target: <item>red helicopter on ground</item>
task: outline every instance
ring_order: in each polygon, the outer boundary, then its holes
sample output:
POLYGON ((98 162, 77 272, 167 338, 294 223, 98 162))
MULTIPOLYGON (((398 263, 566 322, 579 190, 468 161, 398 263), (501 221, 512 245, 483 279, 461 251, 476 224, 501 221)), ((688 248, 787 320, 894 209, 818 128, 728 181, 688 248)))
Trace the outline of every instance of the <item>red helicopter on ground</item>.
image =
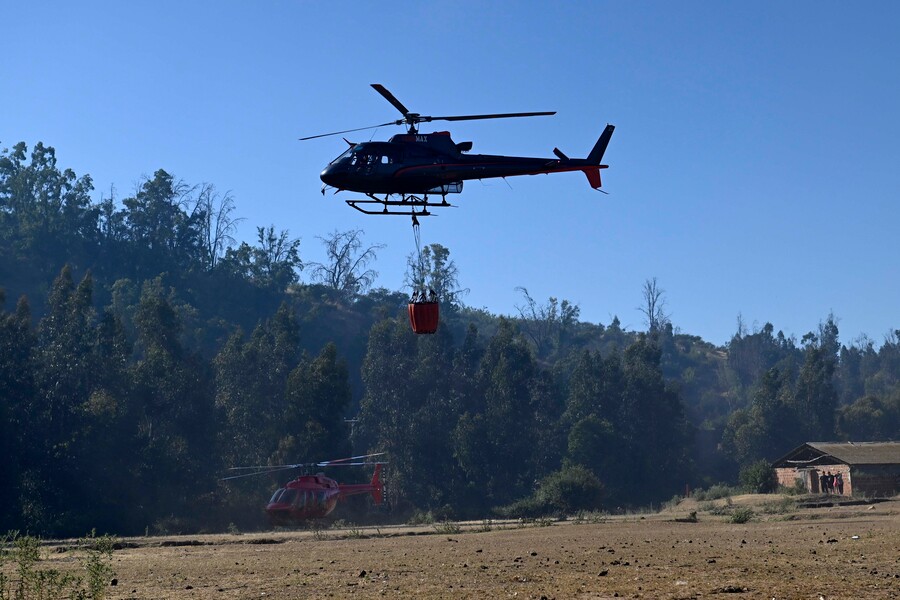
POLYGON ((408 133, 395 135, 385 142, 348 143, 350 147, 325 167, 319 176, 324 183, 322 193, 330 186, 337 192, 346 190, 364 193, 369 200, 345 200, 349 205, 366 214, 410 215, 414 218, 432 214, 429 209, 448 206, 446 195, 461 192, 465 180, 481 179, 575 171, 583 171, 594 190, 601 187, 600 169, 608 168, 601 161, 614 130, 614 125, 608 124, 586 158, 570 158, 554 147, 555 159, 493 155, 470 155, 465 153, 472 149, 472 142, 454 143, 447 131, 422 134, 418 132, 418 123, 437 121, 455 121, 552 115, 556 112, 533 112, 433 117, 411 112, 381 84, 370 85, 402 114, 404 118, 377 125, 300 138, 306 140, 391 125, 408 125, 408 133), (429 195, 441 196, 441 202, 429 201, 429 195))
POLYGON ((381 467, 387 463, 362 460, 382 455, 384 452, 322 462, 270 466, 236 467, 230 470, 252 470, 252 472, 227 477, 222 480, 229 480, 278 472, 286 470, 320 467, 375 465, 375 470, 370 483, 360 484, 341 484, 321 473, 313 475, 305 474, 298 477, 276 490, 265 507, 265 511, 273 525, 295 525, 311 520, 324 518, 334 510, 338 502, 350 496, 370 493, 376 506, 383 502, 383 486, 380 479, 381 467))

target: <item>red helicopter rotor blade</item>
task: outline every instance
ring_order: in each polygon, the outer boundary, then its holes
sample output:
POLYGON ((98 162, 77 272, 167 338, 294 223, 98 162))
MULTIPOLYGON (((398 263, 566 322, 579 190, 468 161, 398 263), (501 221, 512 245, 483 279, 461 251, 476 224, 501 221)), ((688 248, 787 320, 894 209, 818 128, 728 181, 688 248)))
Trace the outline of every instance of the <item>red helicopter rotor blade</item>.
POLYGON ((319 463, 314 463, 318 466, 338 466, 333 463, 342 463, 346 461, 351 461, 378 456, 386 454, 384 451, 380 453, 376 453, 345 458, 328 461, 324 461, 319 463))
POLYGON ((230 480, 247 477, 269 474, 292 469, 297 467, 293 466, 284 466, 279 468, 275 468, 266 470, 261 470, 250 473, 246 473, 238 475, 229 476, 221 479, 221 481, 225 481, 230 480))

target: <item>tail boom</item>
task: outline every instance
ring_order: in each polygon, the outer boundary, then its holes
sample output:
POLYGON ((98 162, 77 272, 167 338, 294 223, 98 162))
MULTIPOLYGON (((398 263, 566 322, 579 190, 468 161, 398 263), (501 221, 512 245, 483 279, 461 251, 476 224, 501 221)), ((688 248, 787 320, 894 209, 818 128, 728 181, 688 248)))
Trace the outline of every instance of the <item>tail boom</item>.
POLYGON ((548 162, 545 167, 535 173, 545 173, 575 171, 582 171, 587 178, 590 185, 593 189, 600 189, 602 185, 600 170, 609 167, 601 163, 604 155, 613 133, 615 126, 608 124, 598 139, 591 151, 586 159, 570 158, 557 148, 552 149, 558 160, 548 162))
POLYGON ((369 493, 372 497, 375 504, 378 505, 382 503, 383 499, 383 485, 380 479, 381 468, 383 463, 376 463, 375 470, 371 482, 366 484, 339 484, 340 496, 343 498, 354 495, 369 493))

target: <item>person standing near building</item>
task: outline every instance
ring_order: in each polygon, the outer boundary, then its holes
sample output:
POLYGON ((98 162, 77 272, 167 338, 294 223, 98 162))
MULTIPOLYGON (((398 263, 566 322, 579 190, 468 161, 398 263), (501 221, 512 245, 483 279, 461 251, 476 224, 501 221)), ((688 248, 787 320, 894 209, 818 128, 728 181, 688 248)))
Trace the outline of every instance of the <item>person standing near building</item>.
POLYGON ((839 472, 835 476, 835 482, 837 489, 839 495, 843 495, 843 488, 844 486, 842 474, 843 473, 839 472))

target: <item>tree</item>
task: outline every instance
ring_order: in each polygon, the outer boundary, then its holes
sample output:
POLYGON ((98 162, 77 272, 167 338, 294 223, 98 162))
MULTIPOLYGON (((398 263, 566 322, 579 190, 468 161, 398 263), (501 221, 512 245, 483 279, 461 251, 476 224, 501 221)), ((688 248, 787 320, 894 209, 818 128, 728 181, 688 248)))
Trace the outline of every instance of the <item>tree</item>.
POLYGON ((37 391, 29 407, 31 427, 26 429, 30 448, 28 466, 23 475, 23 505, 28 507, 27 521, 35 520, 33 526, 71 533, 71 528, 86 512, 77 508, 84 505, 92 492, 85 487, 85 478, 91 467, 82 458, 88 431, 92 423, 92 416, 86 408, 97 385, 97 366, 94 361, 94 348, 96 336, 92 303, 93 281, 89 272, 75 287, 68 264, 54 281, 48 299, 47 313, 38 325, 37 334, 35 379, 37 391), (48 495, 44 492, 49 485, 58 490, 58 494, 48 495))
POLYGON ((670 320, 670 315, 665 312, 666 301, 665 298, 665 291, 659 285, 656 277, 645 280, 642 289, 642 296, 643 304, 637 308, 645 316, 645 322, 648 327, 648 332, 653 333, 660 331, 670 320))
POLYGON ((631 472, 629 497, 636 502, 658 501, 680 489, 690 476, 688 450, 691 437, 690 427, 684 417, 684 409, 677 391, 664 380, 660 366, 661 350, 648 336, 641 336, 639 340, 626 349, 623 358, 624 390, 622 397, 621 422, 620 429, 631 453, 631 472))
POLYGON ((454 261, 450 257, 450 250, 440 244, 429 244, 418 255, 410 254, 407 259, 407 268, 405 283, 414 290, 430 289, 435 291, 439 299, 444 305, 453 309, 458 309, 461 305, 461 297, 469 292, 468 288, 460 288, 458 280, 458 269, 454 261))
POLYGON ((275 452, 280 439, 291 432, 285 421, 288 410, 288 381, 300 358, 299 324, 295 314, 287 304, 283 304, 274 315, 257 326, 246 341, 240 329, 231 335, 213 361, 216 386, 216 405, 222 412, 224 422, 219 434, 224 460, 232 465, 243 464, 264 464, 275 452))
POLYGON ((194 262, 199 263, 201 241, 199 231, 202 220, 196 213, 188 214, 185 209, 189 205, 192 188, 182 181, 176 181, 172 175, 159 168, 154 174, 154 178, 145 180, 132 197, 123 200, 128 239, 132 244, 132 256, 138 275, 151 276, 176 268, 186 269, 194 262))
POLYGON ((533 393, 538 370, 534 357, 529 346, 510 321, 502 318, 500 328, 487 347, 476 376, 476 405, 460 418, 456 433, 454 451, 460 465, 472 482, 484 492, 483 501, 489 505, 505 504, 530 492, 535 473, 535 461, 536 413, 533 393))
POLYGON ((550 297, 546 305, 539 305, 530 295, 527 289, 522 286, 515 289, 522 293, 526 302, 524 306, 516 306, 525 332, 534 343, 538 357, 545 358, 565 343, 567 335, 577 322, 580 312, 579 307, 564 299, 561 303, 554 297, 550 297))
POLYGON ((194 204, 194 212, 197 216, 199 224, 199 234, 203 251, 203 261, 207 269, 214 269, 220 258, 235 241, 233 236, 241 219, 231 217, 235 207, 234 200, 229 191, 219 197, 214 185, 205 183, 199 187, 194 204))
POLYGON ((30 162, 26 162, 27 146, 21 141, 10 150, 4 149, 0 155, 0 243, 5 236, 7 246, 20 260, 36 267, 42 276, 50 276, 62 266, 61 256, 65 256, 67 262, 84 263, 95 250, 98 210, 91 205, 90 194, 94 185, 89 175, 77 177, 71 169, 61 171, 58 166, 55 149, 40 142, 35 145, 30 155, 30 162))
POLYGON ((337 348, 334 343, 328 343, 314 360, 310 361, 304 357, 291 373, 287 381, 285 427, 287 436, 279 447, 279 452, 287 454, 275 458, 277 462, 319 461, 324 459, 347 456, 350 451, 348 429, 343 420, 344 413, 351 400, 351 393, 347 363, 337 355, 337 348))
POLYGON ((873 366, 877 366, 878 354, 875 349, 873 341, 863 334, 849 346, 842 346, 840 353, 836 375, 839 392, 839 402, 843 405, 849 404, 865 396, 865 381, 872 374, 873 366))
POLYGON ((39 429, 30 422, 34 415, 30 412, 35 391, 34 374, 35 366, 34 362, 35 342, 32 330, 30 309, 26 297, 21 297, 13 314, 3 310, 4 293, 0 288, 0 452, 6 458, 4 468, 0 469, 0 529, 12 530, 21 521, 21 492, 20 487, 23 465, 31 464, 36 457, 32 453, 39 429))
POLYGON ((629 498, 624 493, 629 486, 625 483, 629 480, 629 460, 627 443, 609 421, 592 414, 575 423, 569 431, 567 442, 566 464, 578 465, 590 470, 604 485, 610 504, 620 506, 628 503, 629 498))
POLYGON ((850 441, 873 441, 896 440, 900 434, 900 393, 895 393, 890 398, 884 399, 874 396, 866 396, 840 408, 837 414, 837 428, 843 439, 850 441))
POLYGON ((599 509, 604 496, 604 486, 594 473, 580 465, 567 465, 562 468, 544 477, 538 482, 537 489, 531 496, 501 509, 500 512, 506 516, 523 517, 538 517, 544 515, 553 515, 568 516, 580 511, 599 509))
POLYGON ((408 325, 396 319, 386 319, 375 324, 370 331, 366 355, 362 364, 362 375, 365 391, 360 404, 359 421, 355 436, 361 450, 387 452, 390 457, 392 500, 397 506, 416 501, 412 491, 419 462, 414 443, 419 439, 415 427, 414 416, 422 401, 422 391, 413 375, 418 369, 416 336, 409 334, 408 325))
POLYGON ((89 272, 76 288, 72 279, 71 269, 67 264, 54 282, 48 300, 48 314, 40 321, 38 329, 38 358, 40 365, 38 382, 44 407, 41 411, 45 419, 46 434, 52 444, 63 444, 70 435, 79 428, 79 408, 87 399, 91 391, 95 368, 93 362, 91 349, 94 336, 93 327, 94 313, 92 305, 93 280, 89 272))
POLYGON ((838 328, 832 315, 821 325, 818 334, 809 333, 803 337, 805 359, 799 373, 794 399, 794 408, 800 418, 801 433, 808 440, 830 440, 835 433, 835 411, 837 407, 837 393, 834 381, 838 355, 838 328))
POLYGON ((774 367, 764 373, 753 389, 752 401, 749 407, 734 411, 730 416, 722 436, 722 444, 726 452, 741 466, 746 466, 762 459, 773 460, 791 448, 809 439, 804 436, 802 424, 803 415, 797 413, 794 403, 793 377, 791 372, 774 367))
POLYGON ((259 286, 283 292, 290 284, 296 283, 299 279, 298 274, 304 267, 299 255, 300 239, 290 239, 288 232, 283 230, 276 235, 273 225, 268 228, 257 227, 257 246, 253 247, 244 242, 236 249, 230 247, 219 264, 226 271, 250 281, 259 286))
POLYGON ((570 378, 566 411, 564 417, 567 423, 573 424, 584 418, 592 415, 609 421, 616 426, 622 423, 622 402, 624 391, 624 375, 622 370, 621 355, 615 351, 605 358, 599 354, 585 350, 579 358, 570 378))
POLYGON ((144 524, 151 523, 163 516, 188 513, 194 507, 197 487, 211 486, 216 465, 208 459, 214 440, 214 393, 213 380, 207 363, 198 355, 183 346, 181 341, 182 323, 177 313, 157 282, 148 282, 144 286, 135 316, 139 358, 132 368, 132 407, 137 425, 134 443, 134 465, 132 472, 136 479, 135 486, 141 489, 143 505, 146 511, 144 524))
POLYGON ((782 332, 774 333, 774 326, 767 322, 762 328, 748 334, 743 325, 739 323, 739 330, 731 339, 728 345, 727 365, 731 371, 737 378, 738 383, 742 389, 749 390, 760 377, 768 370, 777 366, 782 370, 797 358, 799 354, 793 340, 786 338, 782 332))
POLYGON ((325 248, 327 259, 325 263, 312 262, 307 265, 312 268, 312 277, 330 288, 338 291, 347 299, 366 292, 376 280, 378 273, 373 269, 367 267, 376 260, 378 250, 385 248, 385 245, 371 245, 361 252, 363 231, 358 229, 341 232, 335 231, 328 236, 319 238, 325 248))
POLYGON ((774 492, 778 485, 776 474, 769 461, 764 459, 755 462, 742 468, 740 472, 739 479, 742 486, 749 493, 761 494, 774 492))

